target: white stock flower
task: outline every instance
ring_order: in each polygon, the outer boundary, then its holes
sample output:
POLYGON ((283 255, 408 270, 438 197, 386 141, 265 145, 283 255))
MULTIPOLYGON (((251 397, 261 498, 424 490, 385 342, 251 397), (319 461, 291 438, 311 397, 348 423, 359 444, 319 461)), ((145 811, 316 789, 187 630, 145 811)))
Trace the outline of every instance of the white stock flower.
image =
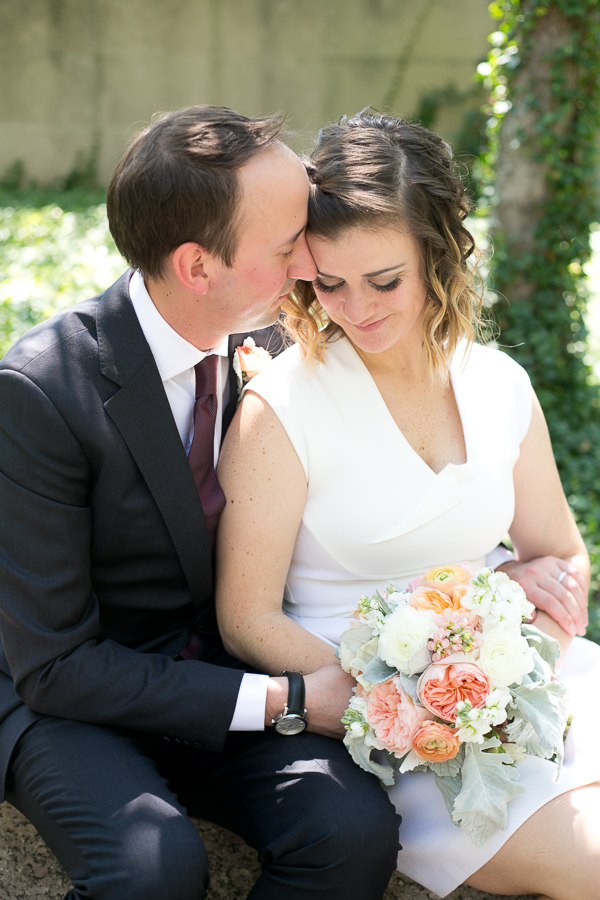
POLYGON ((523 675, 531 671, 534 666, 533 654, 525 638, 520 633, 504 624, 500 623, 489 628, 484 628, 483 637, 483 644, 480 650, 478 664, 490 680, 492 687, 507 687, 513 684, 521 684, 523 675))
POLYGON ((398 591, 395 590, 388 593, 387 598, 387 602, 391 609, 394 610, 403 603, 408 603, 410 598, 410 592, 398 591))
POLYGON ((487 627, 503 622, 520 624, 523 618, 528 618, 532 615, 534 607, 527 599, 524 591, 518 583, 511 580, 506 573, 485 570, 473 579, 465 594, 461 599, 461 604, 481 617, 487 627))
POLYGON ((456 732, 458 737, 461 742, 468 742, 483 743, 485 734, 490 731, 492 726, 490 710, 478 708, 473 708, 469 701, 463 701, 457 705, 457 712, 456 725, 460 725, 456 732))
POLYGON ((417 610, 405 603, 401 603, 391 614, 387 616, 380 633, 379 640, 378 654, 388 665, 396 667, 401 673, 410 674, 410 659, 413 654, 425 646, 435 628, 434 614, 429 611, 417 610))
POLYGON ((353 695, 348 704, 348 708, 350 708, 362 714, 366 711, 367 704, 366 700, 361 696, 353 695))
POLYGON ((496 688, 487 697, 485 705, 490 714, 490 724, 495 727, 505 722, 507 717, 506 706, 511 702, 511 695, 509 691, 496 688))
POLYGON ((502 745, 504 750, 509 754, 515 763, 522 761, 528 756, 526 748, 518 744, 511 742, 507 742, 502 745))

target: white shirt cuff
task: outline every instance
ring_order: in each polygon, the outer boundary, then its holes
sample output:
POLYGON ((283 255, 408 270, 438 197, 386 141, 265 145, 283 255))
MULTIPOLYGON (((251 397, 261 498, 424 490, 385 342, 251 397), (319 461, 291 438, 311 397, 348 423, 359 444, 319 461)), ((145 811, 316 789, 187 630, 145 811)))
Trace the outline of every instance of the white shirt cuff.
POLYGON ((515 559, 514 555, 503 545, 499 545, 486 556, 485 561, 486 566, 494 569, 505 563, 515 559))
POLYGON ((234 712, 229 729, 231 731, 263 731, 265 726, 264 722, 266 705, 267 690, 269 675, 245 673, 242 679, 234 712))

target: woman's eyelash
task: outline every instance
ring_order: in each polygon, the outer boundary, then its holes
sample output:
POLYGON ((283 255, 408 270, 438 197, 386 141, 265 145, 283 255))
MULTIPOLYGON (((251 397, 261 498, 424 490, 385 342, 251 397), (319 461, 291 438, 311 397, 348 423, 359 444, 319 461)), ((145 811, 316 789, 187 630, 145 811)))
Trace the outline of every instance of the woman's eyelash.
POLYGON ((384 285, 380 285, 371 283, 372 286, 376 291, 385 293, 390 292, 397 288, 400 283, 402 279, 398 276, 392 281, 384 285))
POLYGON ((313 285, 315 289, 326 293, 331 293, 338 289, 343 283, 343 282, 333 285, 327 285, 322 282, 318 277, 313 281, 313 285))
MULTIPOLYGON (((379 285, 372 282, 369 284, 377 291, 383 293, 391 292, 396 289, 403 279, 399 276, 392 281, 384 285, 379 285)), ((327 285, 318 278, 313 281, 314 289, 327 293, 332 293, 342 286, 344 282, 340 282, 334 285, 327 285)))

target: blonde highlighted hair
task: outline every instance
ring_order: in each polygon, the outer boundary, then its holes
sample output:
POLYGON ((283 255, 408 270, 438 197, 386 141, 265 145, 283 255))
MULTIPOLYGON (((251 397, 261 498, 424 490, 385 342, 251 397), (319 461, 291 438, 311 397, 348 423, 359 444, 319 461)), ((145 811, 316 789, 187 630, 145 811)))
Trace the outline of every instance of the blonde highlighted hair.
MULTIPOLYGON (((448 364, 461 340, 473 341, 481 307, 481 299, 476 287, 474 268, 469 261, 475 254, 474 239, 463 224, 470 207, 451 149, 439 136, 418 125, 384 115, 363 112, 351 118, 343 117, 339 123, 322 128, 310 157, 304 161, 310 180, 308 227, 310 233, 328 239, 337 239, 353 227, 373 229, 393 227, 413 238, 419 247, 423 277, 428 291, 423 327, 423 341, 432 375, 446 383, 448 376, 448 364)), ((329 320, 310 283, 301 282, 284 304, 285 326, 310 360, 322 361, 327 342, 343 330, 329 320)))

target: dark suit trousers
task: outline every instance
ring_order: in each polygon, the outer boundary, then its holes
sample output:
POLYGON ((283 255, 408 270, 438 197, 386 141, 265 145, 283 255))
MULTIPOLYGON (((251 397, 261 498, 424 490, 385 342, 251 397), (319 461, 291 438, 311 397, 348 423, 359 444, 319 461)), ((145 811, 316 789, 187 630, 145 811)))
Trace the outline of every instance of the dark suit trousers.
POLYGON ((66 900, 200 900, 206 896, 209 866, 204 846, 187 814, 196 815, 230 828, 256 849, 263 870, 250 895, 253 900, 297 900, 310 897, 330 900, 380 900, 397 861, 399 818, 376 779, 356 768, 341 742, 312 734, 284 737, 273 732, 230 734, 223 753, 209 753, 157 737, 135 735, 113 728, 44 716, 21 736, 11 760, 7 799, 31 821, 67 871, 74 885, 66 900))

